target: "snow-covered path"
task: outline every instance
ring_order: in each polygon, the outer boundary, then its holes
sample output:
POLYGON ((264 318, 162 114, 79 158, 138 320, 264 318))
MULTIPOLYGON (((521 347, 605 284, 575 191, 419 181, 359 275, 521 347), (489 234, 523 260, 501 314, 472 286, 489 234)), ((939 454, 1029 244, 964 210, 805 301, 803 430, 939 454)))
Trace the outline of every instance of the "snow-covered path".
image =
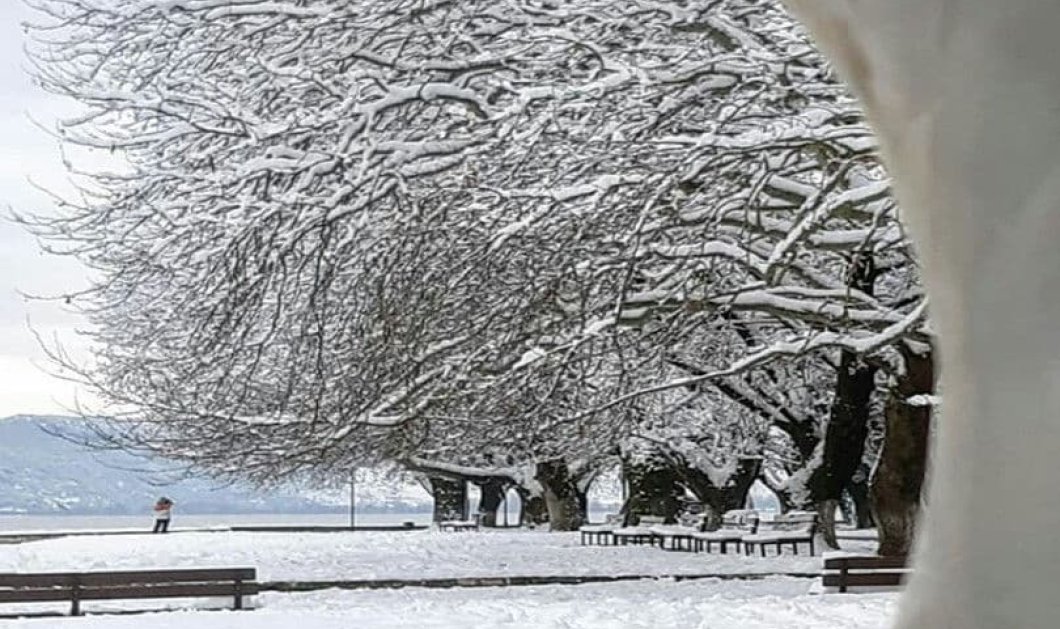
MULTIPOLYGON (((787 555, 766 558, 669 552, 649 547, 581 547, 577 533, 551 533, 524 531, 494 531, 478 533, 442 533, 426 531, 382 533, 186 533, 161 536, 141 535, 64 538, 0 547, 0 572, 68 571, 224 566, 252 566, 258 569, 259 580, 341 580, 492 576, 587 575, 815 572, 821 570, 821 558, 787 555)), ((849 549, 870 552, 873 542, 844 542, 849 549)))
POLYGON ((260 597, 260 608, 250 612, 173 612, 131 616, 98 616, 82 618, 0 621, 2 629, 347 629, 358 626, 367 629, 645 629, 663 627, 703 629, 885 629, 894 613, 896 594, 809 595, 809 580, 777 578, 750 582, 708 580, 691 582, 648 581, 570 586, 436 590, 418 589, 371 591, 327 591, 304 594, 268 594, 260 597))

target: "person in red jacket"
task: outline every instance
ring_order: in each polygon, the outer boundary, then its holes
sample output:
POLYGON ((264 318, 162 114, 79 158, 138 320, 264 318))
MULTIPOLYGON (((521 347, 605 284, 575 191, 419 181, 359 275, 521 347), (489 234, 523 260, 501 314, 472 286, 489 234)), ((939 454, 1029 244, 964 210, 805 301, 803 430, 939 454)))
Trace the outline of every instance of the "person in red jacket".
POLYGON ((153 533, 167 533, 168 527, 171 517, 172 508, 174 504, 171 500, 165 497, 161 497, 155 504, 153 509, 154 513, 155 521, 153 533))

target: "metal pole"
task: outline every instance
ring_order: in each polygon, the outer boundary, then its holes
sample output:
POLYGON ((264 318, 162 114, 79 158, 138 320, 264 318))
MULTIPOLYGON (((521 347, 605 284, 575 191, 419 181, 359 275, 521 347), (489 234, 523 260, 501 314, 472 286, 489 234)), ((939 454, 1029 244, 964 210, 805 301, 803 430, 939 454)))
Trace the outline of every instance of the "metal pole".
POLYGON ((355 504, 356 494, 355 490, 356 468, 353 468, 350 477, 350 523, 349 525, 351 530, 355 529, 355 517, 356 509, 355 504))

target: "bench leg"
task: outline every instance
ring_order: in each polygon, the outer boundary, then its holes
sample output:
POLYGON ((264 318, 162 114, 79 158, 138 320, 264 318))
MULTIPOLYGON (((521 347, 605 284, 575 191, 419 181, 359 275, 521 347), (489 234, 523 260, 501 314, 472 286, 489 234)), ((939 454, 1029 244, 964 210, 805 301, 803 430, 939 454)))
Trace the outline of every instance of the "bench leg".
POLYGON ((798 555, 798 542, 792 542, 792 547, 794 555, 798 555))
POLYGON ((766 545, 764 544, 759 544, 761 555, 762 557, 766 557, 766 545))
POLYGON ((80 603, 81 601, 81 594, 79 582, 75 582, 72 586, 71 591, 71 616, 81 616, 81 611, 80 603))

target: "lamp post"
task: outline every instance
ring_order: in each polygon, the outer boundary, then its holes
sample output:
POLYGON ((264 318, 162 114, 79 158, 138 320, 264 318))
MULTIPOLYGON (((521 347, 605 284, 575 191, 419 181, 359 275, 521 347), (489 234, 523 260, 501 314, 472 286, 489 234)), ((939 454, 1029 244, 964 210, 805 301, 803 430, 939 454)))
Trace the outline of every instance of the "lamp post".
POLYGON ((349 485, 350 489, 349 498, 349 527, 352 531, 355 529, 356 499, 356 493, 355 489, 356 485, 356 468, 354 467, 350 475, 349 485))

